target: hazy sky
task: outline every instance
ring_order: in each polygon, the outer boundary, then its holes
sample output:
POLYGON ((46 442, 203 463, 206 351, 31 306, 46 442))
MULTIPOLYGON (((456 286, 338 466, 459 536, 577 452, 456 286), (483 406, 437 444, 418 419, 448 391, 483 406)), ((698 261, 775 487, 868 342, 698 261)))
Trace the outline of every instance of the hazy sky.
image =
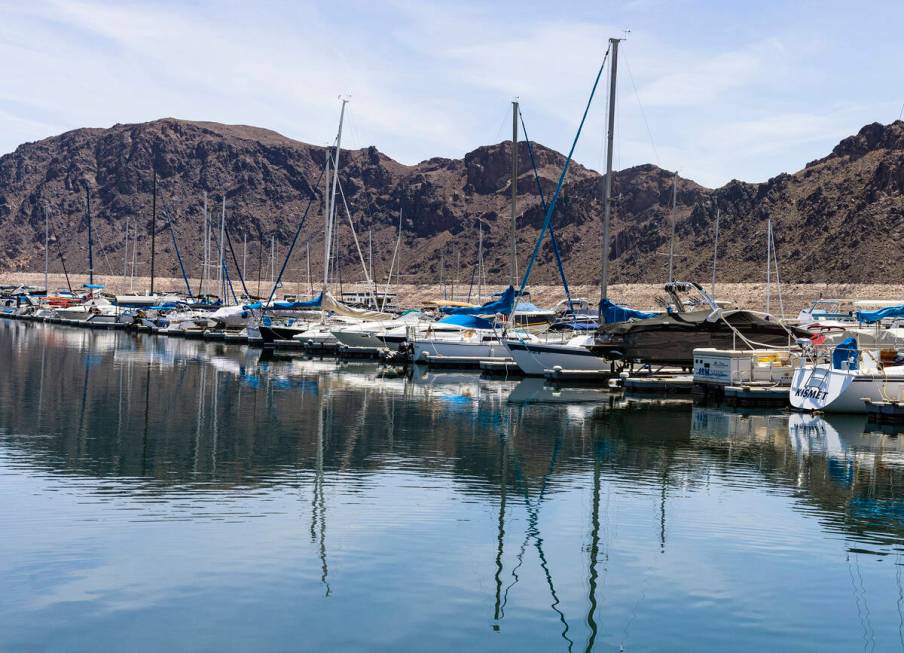
MULTIPOLYGON (((510 100, 519 96, 531 138, 564 152, 569 146, 609 37, 631 30, 621 50, 618 94, 616 168, 652 161, 712 187, 734 178, 757 182, 827 154, 837 141, 869 122, 892 122, 904 106, 904 55, 899 32, 904 20, 903 2, 712 2, 641 0, 569 2, 425 2, 212 2, 55 2, 0 0, 0 151, 81 126, 107 126, 168 116, 261 126, 310 143, 326 144, 336 132, 339 93, 351 95, 348 146, 372 145, 406 164, 434 156, 460 156, 477 146, 510 138, 510 100)), ((595 169, 603 168, 605 94, 600 92, 575 159, 595 169)))

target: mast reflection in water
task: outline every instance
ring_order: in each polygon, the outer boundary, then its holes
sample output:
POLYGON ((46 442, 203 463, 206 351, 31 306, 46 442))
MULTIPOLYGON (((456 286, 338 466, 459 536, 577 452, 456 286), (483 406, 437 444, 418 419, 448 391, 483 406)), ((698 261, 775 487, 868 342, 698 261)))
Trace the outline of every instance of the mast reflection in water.
POLYGON ((904 447, 895 431, 871 426, 863 420, 716 410, 674 401, 635 401, 594 389, 550 389, 539 381, 489 382, 471 374, 415 371, 411 378, 386 378, 375 365, 270 357, 243 347, 0 321, 0 530, 0 650, 366 650, 370 651, 653 650, 900 650, 904 642, 901 544, 904 531, 904 447))

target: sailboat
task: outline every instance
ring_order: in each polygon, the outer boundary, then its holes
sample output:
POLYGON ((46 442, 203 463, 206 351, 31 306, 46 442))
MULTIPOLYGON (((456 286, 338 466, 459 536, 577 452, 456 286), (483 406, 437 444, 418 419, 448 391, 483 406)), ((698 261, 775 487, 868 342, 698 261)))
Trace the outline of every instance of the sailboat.
POLYGON ((790 401, 793 408, 806 411, 866 413, 866 400, 875 401, 904 401, 904 357, 898 352, 904 345, 904 328, 882 328, 881 321, 894 317, 904 317, 904 305, 856 313, 858 321, 875 324, 874 329, 852 329, 846 333, 846 338, 832 347, 820 347, 805 343, 804 356, 794 373, 790 390, 790 401))
MULTIPOLYGON (((574 333, 564 332, 558 336, 561 342, 552 342, 549 338, 544 342, 532 342, 517 335, 505 344, 511 356, 523 373, 529 376, 543 376, 546 370, 558 368, 564 369, 602 372, 609 369, 610 364, 590 349, 595 340, 593 332, 574 333)), ((611 182, 612 174, 618 45, 622 39, 609 38, 611 61, 607 140, 607 163, 604 202, 603 233, 603 299, 605 299, 605 286, 608 273, 608 241, 611 195, 611 182)), ((570 160, 570 154, 562 173, 557 190, 547 210, 547 223, 550 219, 570 160)), ((575 142, 581 133, 579 129, 575 142)))

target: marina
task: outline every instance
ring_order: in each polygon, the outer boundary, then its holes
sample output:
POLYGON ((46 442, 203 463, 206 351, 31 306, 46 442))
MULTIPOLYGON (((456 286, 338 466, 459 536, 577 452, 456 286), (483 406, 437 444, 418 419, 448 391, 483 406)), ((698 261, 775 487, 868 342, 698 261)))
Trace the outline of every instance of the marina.
POLYGON ((397 650, 417 638, 423 650, 602 647, 628 650, 668 648, 676 636, 696 648, 733 648, 742 635, 753 649, 813 650, 813 628, 844 651, 864 646, 863 633, 881 650, 896 647, 901 638, 901 584, 896 571, 904 532, 896 489, 904 480, 904 438, 870 425, 865 416, 821 416, 695 405, 686 394, 661 397, 604 386, 553 386, 541 379, 487 380, 479 373, 415 368, 399 377, 374 362, 322 359, 229 343, 4 319, 0 324, 0 355, 9 363, 0 383, 0 523, 17 537, 0 541, 1 636, 4 648, 27 648, 49 637, 44 624, 52 620, 54 645, 73 651, 112 647, 126 637, 136 650, 183 645, 203 611, 209 648, 233 646, 249 620, 268 624, 253 637, 263 649, 301 636, 320 646, 397 650), (27 569, 41 563, 41 599, 36 601, 27 569), (349 612, 360 615, 353 633, 344 624, 349 612))
POLYGON ((261 3, 40 2, 4 7, 0 176, 0 653, 317 652, 749 652, 830 653, 904 651, 904 261, 904 108, 900 103, 898 32, 904 8, 883 0, 853 21, 850 6, 777 3, 546 3, 261 3))

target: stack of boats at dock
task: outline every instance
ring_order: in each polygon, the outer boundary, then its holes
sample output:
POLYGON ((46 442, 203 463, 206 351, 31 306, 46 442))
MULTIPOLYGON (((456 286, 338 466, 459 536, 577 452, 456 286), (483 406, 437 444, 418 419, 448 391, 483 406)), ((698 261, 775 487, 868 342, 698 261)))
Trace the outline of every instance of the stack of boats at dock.
POLYGON ((904 305, 889 301, 819 299, 788 323, 768 314, 730 308, 693 282, 670 282, 663 287, 667 296, 661 311, 638 311, 604 300, 595 316, 583 298, 562 302, 554 309, 539 309, 511 286, 483 305, 438 300, 412 310, 377 310, 373 307, 349 305, 324 292, 309 300, 255 301, 226 307, 215 297, 191 298, 174 293, 162 295, 105 295, 99 287, 50 294, 22 287, 3 290, 1 314, 6 317, 97 328, 132 328, 162 335, 217 338, 271 347, 292 347, 312 352, 381 357, 431 366, 474 368, 510 375, 543 376, 557 382, 578 381, 604 384, 622 379, 646 379, 648 386, 666 389, 690 384, 705 395, 756 402, 779 401, 804 411, 873 412, 895 416, 894 408, 904 403, 904 305))

